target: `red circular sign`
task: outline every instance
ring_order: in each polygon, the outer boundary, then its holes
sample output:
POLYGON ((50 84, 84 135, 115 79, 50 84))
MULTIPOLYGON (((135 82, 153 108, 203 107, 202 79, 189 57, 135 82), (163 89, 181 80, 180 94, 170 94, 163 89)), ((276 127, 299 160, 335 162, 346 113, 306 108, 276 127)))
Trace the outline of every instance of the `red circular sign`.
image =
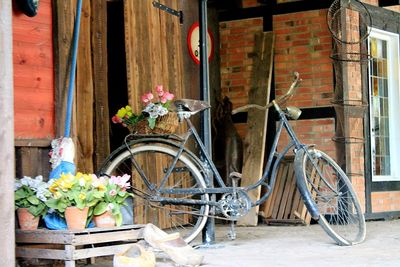
MULTIPOLYGON (((193 24, 189 30, 187 38, 187 42, 189 53, 191 57, 195 62, 196 64, 200 64, 200 30, 199 23, 197 22, 193 24)), ((212 35, 210 31, 208 29, 207 32, 207 46, 208 58, 210 62, 214 52, 214 40, 212 35)))

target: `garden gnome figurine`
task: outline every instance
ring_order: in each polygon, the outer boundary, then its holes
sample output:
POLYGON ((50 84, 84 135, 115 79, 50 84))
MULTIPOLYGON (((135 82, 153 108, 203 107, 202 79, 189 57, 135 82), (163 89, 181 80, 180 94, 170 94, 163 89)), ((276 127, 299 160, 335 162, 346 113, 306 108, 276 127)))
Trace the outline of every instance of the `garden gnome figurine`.
POLYGON ((61 137, 57 139, 54 139, 51 143, 52 149, 49 154, 51 158, 50 159, 52 170, 49 176, 50 179, 56 179, 60 177, 62 173, 68 173, 75 174, 76 169, 74 164, 75 148, 74 143, 72 139, 68 137, 61 137))
MULTIPOLYGON (((49 179, 56 179, 60 178, 63 173, 65 174, 70 173, 74 175, 76 170, 74 163, 75 148, 74 143, 72 139, 67 137, 60 137, 60 138, 52 140, 51 144, 52 148, 49 154, 52 171, 50 172, 49 179)), ((67 225, 64 219, 56 213, 49 212, 44 217, 44 221, 48 229, 58 230, 63 229, 67 229, 67 225)))

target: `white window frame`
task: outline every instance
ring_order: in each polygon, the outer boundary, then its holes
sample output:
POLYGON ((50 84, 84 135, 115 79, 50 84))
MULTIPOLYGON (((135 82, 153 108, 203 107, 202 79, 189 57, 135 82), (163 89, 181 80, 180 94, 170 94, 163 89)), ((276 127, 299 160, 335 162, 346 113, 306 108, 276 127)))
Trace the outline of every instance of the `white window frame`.
MULTIPOLYGON (((373 182, 386 181, 400 181, 400 118, 399 120, 400 112, 400 78, 399 67, 400 63, 399 52, 399 34, 389 32, 374 28, 371 28, 370 35, 369 37, 387 41, 388 90, 389 110, 389 131, 390 139, 389 137, 390 151, 390 176, 374 175, 373 172, 372 160, 374 156, 371 148, 371 168, 372 180, 373 182)), ((370 124, 371 126, 369 130, 370 136, 372 136, 372 124, 373 120, 372 115, 372 103, 370 103, 370 124)), ((369 92, 372 93, 370 82, 370 73, 369 76, 369 92)), ((370 51, 369 43, 368 41, 368 48, 370 51)))

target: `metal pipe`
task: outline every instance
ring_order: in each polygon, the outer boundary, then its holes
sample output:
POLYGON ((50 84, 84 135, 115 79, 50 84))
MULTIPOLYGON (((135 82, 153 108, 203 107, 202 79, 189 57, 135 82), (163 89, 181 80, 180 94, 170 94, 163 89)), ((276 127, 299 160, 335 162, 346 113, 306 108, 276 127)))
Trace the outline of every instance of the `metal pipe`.
POLYGON ((0 2, 0 96, 0 120, 2 124, 0 128, 0 145, 1 149, 0 158, 0 182, 1 186, 0 195, 0 222, 1 226, 0 231, 0 266, 15 266, 15 246, 14 191, 15 165, 14 138, 14 113, 13 80, 13 61, 12 57, 13 53, 12 19, 12 1, 4 0, 0 2))
MULTIPOLYGON (((200 33, 200 82, 201 96, 203 101, 210 103, 209 75, 209 67, 207 45, 207 0, 199 0, 199 13, 200 21, 199 25, 200 33)), ((212 155, 211 142, 211 120, 210 109, 208 109, 203 112, 202 123, 202 128, 203 140, 206 150, 209 155, 212 155)), ((203 231, 203 242, 205 245, 209 245, 215 242, 215 219, 212 218, 208 218, 205 228, 203 231)), ((210 200, 215 201, 215 195, 212 195, 210 200)), ((215 207, 211 207, 211 213, 215 212, 215 207)), ((213 185, 213 177, 210 177, 211 185, 213 185)))

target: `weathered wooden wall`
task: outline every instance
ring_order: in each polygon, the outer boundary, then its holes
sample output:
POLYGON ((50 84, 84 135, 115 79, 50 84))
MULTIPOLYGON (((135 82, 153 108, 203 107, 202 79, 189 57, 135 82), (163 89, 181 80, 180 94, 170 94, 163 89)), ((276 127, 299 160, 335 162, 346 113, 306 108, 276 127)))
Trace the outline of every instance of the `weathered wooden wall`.
MULTIPOLYGON (((162 84, 166 89, 175 94, 178 98, 197 90, 191 90, 184 85, 184 77, 186 73, 183 63, 183 58, 186 53, 182 42, 184 33, 178 17, 174 16, 154 7, 151 1, 143 0, 136 1, 124 1, 125 33, 125 38, 129 100, 135 111, 140 111, 142 107, 140 97, 144 93, 153 90, 156 85, 162 84)), ((179 1, 167 0, 159 2, 175 10, 180 10, 179 1)), ((187 17, 185 12, 185 25, 190 17, 187 17)))
MULTIPOLYGON (((76 79, 74 94, 74 103, 71 127, 71 136, 75 140, 77 155, 76 160, 77 170, 84 172, 94 172, 109 153, 109 124, 107 82, 107 28, 107 0, 95 0, 93 1, 82 1, 81 21, 78 48, 76 79)), ((56 127, 58 136, 63 136, 65 128, 65 121, 66 103, 70 74, 69 70, 72 39, 76 12, 76 0, 74 1, 54 1, 55 44, 56 80, 56 96, 55 100, 56 110, 56 127)))
MULTIPOLYGON (((20 52, 14 55, 14 65, 18 65, 16 76, 19 80, 16 85, 17 101, 16 111, 17 155, 18 164, 17 173, 21 175, 47 175, 50 167, 46 157, 52 138, 64 136, 66 106, 70 72, 70 62, 73 31, 76 14, 76 0, 69 1, 57 0, 43 0, 40 5, 39 14, 32 19, 20 14, 14 26, 17 30, 16 39, 25 37, 26 43, 16 40, 14 44, 20 52), (33 162, 32 157, 40 160, 33 162)), ((189 55, 186 42, 188 30, 192 24, 198 21, 198 1, 166 0, 160 2, 184 13, 183 23, 179 24, 179 18, 153 7, 152 2, 147 0, 129 1, 120 0, 125 10, 125 17, 115 18, 125 20, 126 24, 125 32, 126 56, 129 102, 136 108, 141 108, 140 96, 160 84, 178 97, 200 99, 200 78, 199 65, 193 62, 189 55)), ((76 164, 79 171, 88 172, 95 172, 110 151, 110 119, 116 110, 109 110, 109 99, 107 45, 107 0, 83 1, 78 50, 78 56, 71 130, 71 137, 75 139, 77 151, 76 164)))

